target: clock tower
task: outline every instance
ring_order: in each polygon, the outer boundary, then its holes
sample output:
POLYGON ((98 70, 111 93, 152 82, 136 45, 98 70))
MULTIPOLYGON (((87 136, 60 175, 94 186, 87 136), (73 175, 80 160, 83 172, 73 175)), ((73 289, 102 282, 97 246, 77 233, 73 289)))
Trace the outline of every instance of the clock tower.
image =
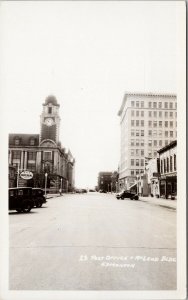
POLYGON ((57 103, 57 99, 53 96, 51 95, 47 97, 44 104, 43 105, 43 109, 42 113, 40 117, 41 129, 40 138, 40 142, 42 142, 44 140, 51 140, 53 141, 57 144, 59 141, 59 134, 60 124, 59 109, 60 105, 57 103))

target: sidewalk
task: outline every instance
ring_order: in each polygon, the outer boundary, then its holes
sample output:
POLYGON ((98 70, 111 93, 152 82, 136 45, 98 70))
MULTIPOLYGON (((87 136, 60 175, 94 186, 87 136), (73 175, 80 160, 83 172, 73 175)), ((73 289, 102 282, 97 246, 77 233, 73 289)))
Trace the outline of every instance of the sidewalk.
POLYGON ((140 196, 139 199, 140 201, 147 202, 150 204, 161 206, 175 210, 176 210, 177 204, 177 200, 173 200, 161 198, 148 197, 144 197, 140 196))

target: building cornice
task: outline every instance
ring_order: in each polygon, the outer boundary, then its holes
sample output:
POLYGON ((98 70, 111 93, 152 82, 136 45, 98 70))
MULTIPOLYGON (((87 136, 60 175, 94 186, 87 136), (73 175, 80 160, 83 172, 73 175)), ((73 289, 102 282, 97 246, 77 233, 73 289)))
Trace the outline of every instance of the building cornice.
POLYGON ((118 116, 120 116, 122 112, 126 102, 128 96, 141 97, 155 97, 172 98, 176 98, 176 94, 172 93, 152 93, 154 92, 146 93, 136 92, 134 93, 126 92, 124 95, 122 103, 120 108, 118 112, 118 116))
POLYGON ((177 140, 175 140, 173 141, 167 145, 157 151, 159 154, 164 152, 176 146, 177 144, 177 140))

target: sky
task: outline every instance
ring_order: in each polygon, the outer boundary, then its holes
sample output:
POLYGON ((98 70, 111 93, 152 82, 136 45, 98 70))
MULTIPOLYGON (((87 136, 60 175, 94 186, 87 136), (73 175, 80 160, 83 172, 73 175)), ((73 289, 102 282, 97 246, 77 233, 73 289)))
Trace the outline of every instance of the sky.
POLYGON ((0 15, 1 19, 0 33, 2 38, 1 57, 1 90, 3 116, 7 133, 40 133, 40 115, 42 111, 42 104, 48 95, 55 95, 60 105, 60 114, 61 120, 60 139, 63 146, 71 151, 76 160, 75 171, 76 187, 94 187, 97 183, 97 176, 100 171, 117 171, 120 157, 120 121, 117 114, 122 102, 125 92, 144 92, 177 93, 177 48, 178 40, 177 25, 180 21, 180 17, 177 12, 177 1, 62 1, 8 1, 1 3, 0 15))

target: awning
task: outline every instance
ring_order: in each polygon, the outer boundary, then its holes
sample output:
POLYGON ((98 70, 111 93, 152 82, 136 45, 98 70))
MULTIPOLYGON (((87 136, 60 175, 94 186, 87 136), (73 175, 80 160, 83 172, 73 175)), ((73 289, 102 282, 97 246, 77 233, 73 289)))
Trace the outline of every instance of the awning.
POLYGON ((135 183, 128 188, 130 189, 137 186, 137 183, 135 183))

